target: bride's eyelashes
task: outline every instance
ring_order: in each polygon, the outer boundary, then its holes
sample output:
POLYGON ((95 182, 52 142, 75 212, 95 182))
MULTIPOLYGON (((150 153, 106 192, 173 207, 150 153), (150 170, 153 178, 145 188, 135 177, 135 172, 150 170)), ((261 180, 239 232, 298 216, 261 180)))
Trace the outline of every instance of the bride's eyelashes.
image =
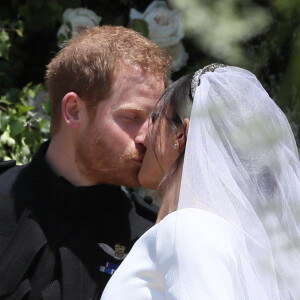
POLYGON ((153 123, 151 124, 154 124, 158 117, 158 113, 157 112, 153 112, 152 114, 151 112, 150 118, 151 122, 153 123))

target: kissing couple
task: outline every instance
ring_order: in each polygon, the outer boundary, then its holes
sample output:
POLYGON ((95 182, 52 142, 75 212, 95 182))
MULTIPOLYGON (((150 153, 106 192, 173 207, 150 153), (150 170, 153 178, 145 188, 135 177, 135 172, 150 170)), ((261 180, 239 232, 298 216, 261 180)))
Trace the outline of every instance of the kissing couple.
POLYGON ((170 60, 159 47, 133 30, 116 26, 102 26, 89 29, 69 40, 47 66, 46 81, 51 103, 51 138, 43 143, 29 164, 20 166, 13 161, 0 162, 0 299, 98 299, 107 300, 156 299, 226 299, 274 300, 300 299, 300 256, 299 241, 300 167, 297 146, 290 126, 284 114, 269 96, 254 74, 238 67, 213 64, 185 76, 167 87, 170 60), (157 216, 153 219, 150 208, 136 201, 120 187, 136 187, 140 185, 160 191, 162 202, 157 216))

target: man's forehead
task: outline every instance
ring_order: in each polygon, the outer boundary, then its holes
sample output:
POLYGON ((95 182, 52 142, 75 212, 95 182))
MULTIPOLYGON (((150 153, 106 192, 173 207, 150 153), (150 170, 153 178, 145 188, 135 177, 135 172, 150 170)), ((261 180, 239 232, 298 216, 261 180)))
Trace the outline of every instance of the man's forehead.
POLYGON ((123 86, 125 89, 128 84, 133 83, 137 85, 147 85, 152 86, 160 84, 164 86, 164 82, 163 77, 156 74, 150 73, 143 70, 139 67, 134 65, 132 66, 125 65, 121 65, 116 68, 114 76, 114 86, 117 87, 123 86))
POLYGON ((163 81, 159 81, 155 76, 151 74, 146 74, 137 73, 133 74, 126 74, 115 83, 112 94, 113 102, 112 106, 122 109, 143 110, 151 110, 154 105, 158 100, 163 92, 164 88, 163 81))

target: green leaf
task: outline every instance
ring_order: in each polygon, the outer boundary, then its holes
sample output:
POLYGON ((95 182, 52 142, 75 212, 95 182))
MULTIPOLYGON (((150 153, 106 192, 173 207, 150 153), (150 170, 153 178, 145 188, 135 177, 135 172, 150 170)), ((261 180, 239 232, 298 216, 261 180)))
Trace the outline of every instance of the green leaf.
POLYGON ((24 27, 24 22, 20 20, 18 20, 17 24, 18 28, 16 30, 17 34, 21 37, 23 37, 24 27))
POLYGON ((18 111, 18 112, 19 115, 23 115, 30 111, 34 109, 34 106, 25 106, 21 104, 17 104, 16 107, 18 111))
POLYGON ((16 33, 21 37, 23 37, 23 30, 20 29, 16 29, 16 33))
POLYGON ((11 45, 8 33, 3 30, 0 33, 0 57, 4 57, 7 61, 9 58, 9 50, 11 46, 11 45))
POLYGON ((25 125, 25 122, 20 119, 15 119, 10 122, 10 126, 11 136, 14 137, 21 133, 24 129, 25 125))
POLYGON ((0 42, 7 42, 9 41, 9 37, 8 33, 4 30, 1 30, 0 35, 0 42))
POLYGON ((9 115, 8 115, 5 113, 1 111, 0 112, 0 131, 4 132, 6 129, 10 119, 9 115))
POLYGON ((129 27, 134 30, 138 32, 143 35, 143 36, 148 37, 149 35, 148 23, 141 19, 135 19, 131 21, 129 27))
POLYGON ((25 139, 25 143, 29 145, 33 145, 35 142, 39 142, 40 138, 40 132, 35 130, 27 130, 29 131, 24 131, 25 139))
POLYGON ((8 97, 2 96, 0 99, 0 103, 6 104, 9 105, 12 103, 11 101, 6 98, 8 97))

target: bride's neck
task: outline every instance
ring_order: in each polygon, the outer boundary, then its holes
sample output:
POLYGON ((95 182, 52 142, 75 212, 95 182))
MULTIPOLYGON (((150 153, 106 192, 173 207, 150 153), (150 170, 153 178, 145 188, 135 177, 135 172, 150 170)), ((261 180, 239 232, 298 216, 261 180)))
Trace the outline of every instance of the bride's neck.
POLYGON ((173 176, 169 179, 165 183, 162 187, 161 192, 162 197, 162 201, 156 222, 157 223, 170 213, 177 210, 178 204, 179 195, 181 179, 182 171, 182 166, 180 166, 173 176))

